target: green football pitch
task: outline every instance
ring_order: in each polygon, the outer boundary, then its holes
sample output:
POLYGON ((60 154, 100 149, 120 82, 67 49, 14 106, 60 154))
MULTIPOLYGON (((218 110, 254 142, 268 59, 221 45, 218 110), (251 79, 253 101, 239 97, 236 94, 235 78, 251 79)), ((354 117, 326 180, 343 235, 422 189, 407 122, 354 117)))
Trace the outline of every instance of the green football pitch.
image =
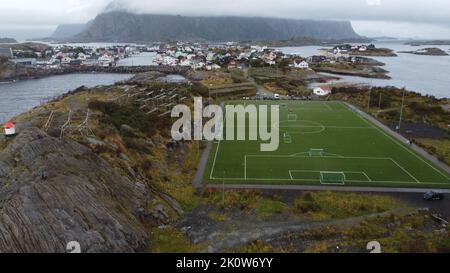
POLYGON ((407 144, 397 140, 341 102, 250 102, 232 102, 228 104, 276 104, 280 106, 280 145, 276 152, 260 152, 260 141, 215 141, 204 176, 204 181, 209 184, 269 184, 292 185, 326 185, 415 188, 450 188, 450 175, 409 148, 407 144))

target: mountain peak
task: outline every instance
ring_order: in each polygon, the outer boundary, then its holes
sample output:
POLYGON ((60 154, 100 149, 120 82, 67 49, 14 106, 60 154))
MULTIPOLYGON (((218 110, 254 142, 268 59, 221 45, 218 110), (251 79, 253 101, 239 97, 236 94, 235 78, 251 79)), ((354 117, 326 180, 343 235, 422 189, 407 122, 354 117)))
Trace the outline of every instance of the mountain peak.
POLYGON ((126 1, 120 0, 114 0, 108 4, 102 12, 103 13, 118 12, 132 12, 132 11, 126 1))
POLYGON ((75 41, 90 42, 145 42, 168 41, 212 41, 216 42, 231 41, 250 41, 285 40, 295 38, 313 38, 319 40, 340 40, 361 38, 353 29, 349 21, 325 21, 270 18, 229 16, 225 17, 200 17, 165 15, 143 14, 120 11, 117 9, 129 9, 125 6, 121 5, 122 1, 114 1, 106 11, 95 18, 81 34, 74 37, 75 41))

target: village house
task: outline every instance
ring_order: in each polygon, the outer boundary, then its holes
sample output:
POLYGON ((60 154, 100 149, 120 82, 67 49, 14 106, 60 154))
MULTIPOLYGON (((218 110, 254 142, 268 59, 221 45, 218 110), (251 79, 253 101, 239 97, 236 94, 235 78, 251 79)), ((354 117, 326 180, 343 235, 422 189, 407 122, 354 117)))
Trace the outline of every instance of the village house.
POLYGON ((13 123, 9 122, 7 122, 4 126, 4 135, 8 137, 10 136, 14 136, 16 134, 15 125, 13 123))
POLYGON ((320 86, 315 88, 314 87, 313 93, 318 96, 326 96, 330 95, 332 91, 332 87, 330 86, 320 86))
POLYGON ((294 61, 294 67, 296 68, 305 69, 309 69, 309 64, 305 61, 294 61))
POLYGON ((311 64, 319 64, 327 60, 326 56, 320 55, 313 55, 315 56, 311 56, 307 58, 307 62, 311 64))

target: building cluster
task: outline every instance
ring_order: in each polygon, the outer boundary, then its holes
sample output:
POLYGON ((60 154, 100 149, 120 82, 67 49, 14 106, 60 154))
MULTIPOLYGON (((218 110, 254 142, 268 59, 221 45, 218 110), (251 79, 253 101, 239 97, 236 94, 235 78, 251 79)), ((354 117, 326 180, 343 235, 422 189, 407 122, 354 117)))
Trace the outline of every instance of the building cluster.
POLYGON ((237 45, 233 43, 209 45, 189 44, 177 43, 179 44, 161 46, 154 61, 156 64, 174 66, 187 66, 197 70, 212 70, 224 68, 231 69, 243 69, 251 66, 253 67, 270 66, 284 64, 292 67, 304 69, 309 69, 308 63, 303 59, 295 55, 287 55, 277 50, 265 47, 257 46, 247 46, 237 45))
POLYGON ((306 58, 306 62, 311 65, 319 65, 325 63, 333 64, 338 63, 348 64, 352 65, 359 64, 367 64, 369 60, 367 57, 361 56, 357 56, 358 52, 364 52, 375 49, 375 45, 353 45, 348 44, 336 46, 330 50, 321 50, 319 54, 306 58))
POLYGON ((334 47, 333 50, 334 53, 340 53, 359 52, 365 52, 371 50, 376 49, 375 45, 374 44, 366 45, 357 45, 346 44, 342 45, 339 45, 334 47))
POLYGON ((1 48, 0 55, 7 57, 11 61, 17 64, 36 67, 47 68, 57 68, 67 66, 102 66, 104 67, 115 66, 119 60, 123 59, 146 50, 151 50, 151 48, 138 47, 134 46, 111 46, 107 47, 58 45, 53 47, 41 45, 36 45, 31 47, 22 49, 6 48, 1 48))

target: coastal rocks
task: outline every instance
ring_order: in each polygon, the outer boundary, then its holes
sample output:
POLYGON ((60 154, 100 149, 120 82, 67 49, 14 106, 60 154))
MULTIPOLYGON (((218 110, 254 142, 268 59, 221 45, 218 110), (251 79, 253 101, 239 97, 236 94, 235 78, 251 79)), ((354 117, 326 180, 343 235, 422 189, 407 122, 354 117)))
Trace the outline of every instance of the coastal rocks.
POLYGON ((439 48, 423 48, 425 49, 421 49, 414 51, 402 51, 398 53, 404 53, 417 55, 436 56, 448 56, 449 54, 443 50, 439 48))
POLYGON ((51 69, 47 69, 31 67, 26 67, 21 65, 17 65, 11 62, 2 65, 0 72, 0 81, 24 80, 29 79, 39 78, 56 75, 63 75, 75 73, 106 73, 129 74, 136 74, 150 72, 161 73, 161 75, 170 74, 178 74, 183 75, 190 69, 189 67, 171 66, 144 66, 122 67, 119 66, 115 67, 87 66, 69 66, 51 69))
POLYGON ((329 67, 316 67, 313 69, 317 72, 321 72, 339 75, 352 76, 362 77, 367 78, 386 79, 390 79, 392 78, 386 74, 389 73, 389 72, 382 68, 375 66, 362 66, 357 69, 349 69, 345 68, 328 66, 329 67))
POLYGON ((165 74, 157 71, 150 71, 152 72, 147 72, 138 74, 131 79, 130 80, 130 81, 135 82, 142 84, 150 84, 154 82, 157 79, 165 76, 165 74))
MULTIPOLYGON (((148 204, 154 200, 151 195, 147 195, 143 184, 137 185, 111 168, 108 164, 85 147, 75 142, 53 138, 36 128, 28 128, 16 137, 0 154, 0 222, 0 252, 65 252, 67 243, 71 241, 79 241, 83 252, 142 252, 150 245, 143 225, 135 213, 140 207, 144 214, 155 214, 150 209, 147 213, 148 204)), ((165 222, 164 209, 156 203, 156 215, 165 222)), ((160 224, 156 221, 150 224, 160 224)))

